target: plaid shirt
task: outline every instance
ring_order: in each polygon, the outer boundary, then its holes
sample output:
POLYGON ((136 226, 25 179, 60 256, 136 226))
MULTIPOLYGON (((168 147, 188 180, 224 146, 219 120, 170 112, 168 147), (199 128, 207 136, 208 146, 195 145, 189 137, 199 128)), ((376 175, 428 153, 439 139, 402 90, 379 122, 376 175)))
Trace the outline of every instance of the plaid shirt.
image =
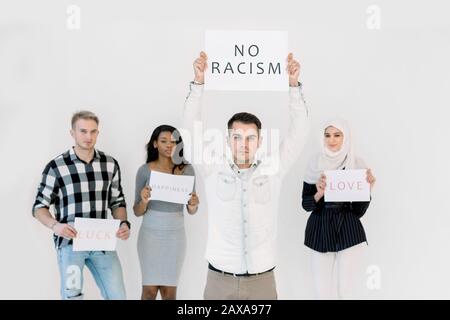
MULTIPOLYGON (((108 210, 113 210, 120 207, 126 207, 124 195, 122 190, 119 164, 116 160, 100 151, 96 150, 92 161, 87 163, 79 159, 72 148, 48 163, 44 170, 32 211, 34 215, 38 208, 49 208, 54 204, 55 212, 55 219, 60 222, 73 224, 75 217, 106 219, 108 210)), ((55 246, 59 248, 72 243, 72 240, 54 235, 55 246)))

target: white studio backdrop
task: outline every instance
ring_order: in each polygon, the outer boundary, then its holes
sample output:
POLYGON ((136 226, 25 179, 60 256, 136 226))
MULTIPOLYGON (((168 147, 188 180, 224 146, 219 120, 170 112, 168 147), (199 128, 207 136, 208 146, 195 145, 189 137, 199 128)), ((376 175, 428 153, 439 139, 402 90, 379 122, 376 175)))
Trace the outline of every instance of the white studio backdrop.
MULTIPOLYGON (((307 160, 317 148, 320 138, 319 125, 330 116, 341 116, 351 123, 357 149, 369 164, 378 179, 371 206, 362 220, 369 240, 366 265, 379 272, 378 285, 360 293, 361 298, 387 299, 450 298, 447 286, 450 281, 450 221, 448 195, 448 133, 450 74, 450 21, 447 17, 450 7, 446 1, 290 1, 181 1, 163 2, 141 1, 43 1, 5 0, 0 3, 0 186, 2 230, 0 234, 0 248, 3 256, 0 266, 0 299, 59 299, 59 277, 51 233, 31 217, 31 209, 40 175, 46 163, 73 145, 69 134, 71 114, 85 107, 97 113, 101 121, 97 148, 112 155, 119 161, 132 229, 131 239, 118 245, 129 299, 140 299, 141 279, 136 243, 141 220, 132 214, 135 173, 145 159, 145 146, 153 129, 163 123, 179 126, 189 81, 193 79, 192 62, 204 45, 204 30, 212 29, 285 30, 289 32, 289 47, 302 64, 301 78, 311 114, 312 128, 308 143, 296 165, 284 182, 279 209, 278 265, 276 273, 279 299, 313 299, 308 249, 303 245, 304 230, 308 216, 301 208, 302 177, 307 160), (81 29, 68 29, 66 9, 70 4, 81 8, 81 29), (368 26, 368 7, 379 9, 381 19, 378 28, 368 26)), ((234 112, 247 111, 259 116, 265 128, 279 129, 283 137, 288 119, 287 94, 270 92, 206 92, 204 101, 207 127, 224 129, 228 119, 234 112)), ((204 199, 198 213, 185 218, 188 248, 178 291, 178 299, 202 299, 207 267, 204 256, 207 220, 204 199)), ((85 293, 87 299, 99 299, 100 295, 89 272, 86 272, 85 293)), ((206 197, 200 176, 199 187, 200 201, 206 197)))

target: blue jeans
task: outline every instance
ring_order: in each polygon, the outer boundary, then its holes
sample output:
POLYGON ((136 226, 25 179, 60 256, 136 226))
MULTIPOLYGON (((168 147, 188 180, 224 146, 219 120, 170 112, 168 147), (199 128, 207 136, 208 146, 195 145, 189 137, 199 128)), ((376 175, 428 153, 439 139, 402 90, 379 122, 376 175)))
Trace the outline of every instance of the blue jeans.
POLYGON ((83 287, 83 271, 85 264, 91 272, 101 292, 102 297, 107 300, 113 300, 126 299, 125 287, 123 282, 122 269, 116 251, 73 251, 72 245, 67 245, 57 249, 57 256, 61 280, 61 299, 82 299, 83 295, 82 291, 83 287))

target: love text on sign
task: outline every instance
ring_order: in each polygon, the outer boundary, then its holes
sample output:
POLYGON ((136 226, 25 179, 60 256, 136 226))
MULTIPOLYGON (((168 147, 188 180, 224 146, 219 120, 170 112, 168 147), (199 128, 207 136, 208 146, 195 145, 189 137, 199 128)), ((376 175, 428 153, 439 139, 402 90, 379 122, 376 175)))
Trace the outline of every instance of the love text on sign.
POLYGON ((370 201, 370 186, 367 180, 367 176, 366 169, 359 170, 343 170, 325 171, 326 181, 325 197, 324 202, 357 202, 370 201))

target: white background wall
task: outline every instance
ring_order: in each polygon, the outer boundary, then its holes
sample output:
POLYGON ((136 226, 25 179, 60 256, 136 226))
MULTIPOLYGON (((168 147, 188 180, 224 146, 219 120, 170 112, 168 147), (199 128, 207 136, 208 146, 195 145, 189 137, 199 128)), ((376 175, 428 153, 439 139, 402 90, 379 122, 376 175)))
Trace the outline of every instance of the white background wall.
MULTIPOLYGON (((369 241, 367 265, 377 265, 381 271, 381 289, 362 292, 360 297, 377 299, 402 298, 449 298, 450 224, 448 193, 448 111, 450 36, 449 4, 445 1, 377 1, 355 0, 333 1, 158 1, 45 1, 3 0, 0 5, 0 195, 2 204, 0 242, 0 299, 59 299, 59 276, 50 232, 31 217, 31 208, 42 169, 49 160, 73 145, 69 134, 71 113, 86 106, 100 116, 101 124, 98 148, 112 154, 121 164, 124 190, 129 204, 133 201, 135 172, 145 159, 144 146, 154 128, 162 122, 180 126, 182 107, 192 75, 191 63, 203 46, 204 29, 245 29, 288 30, 291 49, 301 61, 304 90, 311 112, 313 125, 309 144, 283 186, 279 219, 279 262, 276 274, 280 299, 312 299, 312 285, 308 261, 308 251, 303 244, 304 230, 308 215, 300 208, 301 181, 306 161, 317 145, 320 123, 330 116, 338 115, 351 121, 359 152, 371 166, 378 179, 371 206, 363 220, 369 241), (68 30, 66 8, 70 3, 81 7, 81 30, 68 30), (381 29, 367 29, 368 5, 378 5, 381 10, 381 29)), ((224 92, 206 94, 208 126, 223 128, 232 113, 245 110, 257 114, 266 128, 280 128, 283 135, 287 119, 287 97, 284 93, 224 92)), ((180 299, 201 299, 206 276, 205 248, 207 213, 203 205, 196 216, 186 218, 188 249, 178 293, 180 299)), ((136 248, 137 234, 140 222, 129 210, 133 233, 128 241, 120 244, 118 250, 122 262, 129 299, 140 298, 141 277, 136 248)), ((92 300, 100 297, 91 276, 86 272, 85 296, 92 300)), ((204 197, 204 190, 200 187, 200 197, 204 197)))

